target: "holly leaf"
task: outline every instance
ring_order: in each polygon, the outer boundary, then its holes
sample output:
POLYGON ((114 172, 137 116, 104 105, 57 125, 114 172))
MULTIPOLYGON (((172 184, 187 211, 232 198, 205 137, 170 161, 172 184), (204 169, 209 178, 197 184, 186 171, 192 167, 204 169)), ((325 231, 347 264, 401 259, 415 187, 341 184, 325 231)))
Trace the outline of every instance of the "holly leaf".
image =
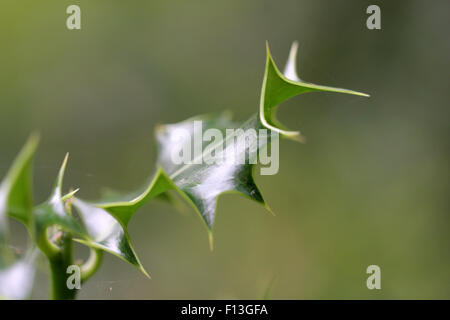
POLYGON ((74 240, 85 245, 108 252, 116 256, 133 265, 143 272, 148 277, 150 277, 139 260, 137 255, 132 247, 129 235, 125 226, 123 225, 107 211, 101 208, 96 207, 82 200, 75 198, 73 201, 73 205, 76 209, 84 224, 88 237, 84 238, 75 238, 74 240))
POLYGON ((131 244, 127 230, 119 221, 106 211, 95 207, 73 196, 75 192, 70 193, 63 197, 62 192, 63 180, 68 158, 68 154, 64 160, 60 170, 52 193, 48 200, 35 208, 34 213, 36 221, 36 227, 37 241, 43 251, 50 255, 52 250, 52 243, 49 243, 47 236, 47 229, 52 226, 57 226, 66 232, 70 232, 74 236, 74 240, 95 249, 99 249, 113 254, 140 269, 145 275, 149 277, 138 258, 131 244), (72 206, 77 210, 78 216, 78 221, 74 216, 71 210, 72 206))
MULTIPOLYGON (((34 208, 33 213, 35 220, 35 233, 38 245, 40 245, 42 251, 47 254, 51 254, 52 248, 52 244, 48 242, 47 229, 53 226, 57 226, 67 232, 85 237, 88 237, 87 233, 82 226, 67 209, 63 202, 62 189, 63 181, 68 159, 68 154, 67 154, 62 164, 50 196, 48 200, 39 205, 34 208)), ((72 196, 71 194, 67 198, 68 201, 72 196)))
POLYGON ((32 212, 32 163, 34 154, 38 144, 39 139, 37 135, 32 135, 29 139, 16 158, 6 176, 0 185, 0 238, 6 231, 7 225, 6 220, 8 215, 9 215, 25 224, 26 227, 31 227, 33 219, 32 212))
POLYGON ((369 97, 367 94, 351 90, 314 84, 301 80, 297 73, 296 63, 297 59, 298 43, 294 42, 291 48, 289 56, 283 73, 281 73, 273 61, 268 44, 266 46, 267 54, 265 71, 260 99, 259 117, 263 126, 269 129, 279 133, 288 138, 304 142, 304 138, 299 131, 289 131, 277 120, 276 115, 277 108, 281 103, 294 96, 304 93, 318 91, 342 93, 355 95, 369 97))
POLYGON ((158 165, 157 171, 147 188, 135 196, 117 201, 103 202, 92 205, 104 209, 118 219, 122 225, 126 226, 135 212, 148 201, 170 190, 175 190, 190 204, 200 216, 206 227, 212 244, 212 231, 215 219, 217 201, 220 195, 227 193, 237 193, 245 196, 269 208, 265 202, 253 178, 253 168, 255 163, 236 163, 233 159, 244 156, 248 159, 258 158, 258 152, 277 140, 278 135, 300 141, 303 139, 298 131, 288 131, 276 118, 276 111, 278 106, 287 99, 303 93, 315 91, 327 91, 365 96, 369 95, 350 90, 317 85, 301 80, 298 76, 295 68, 296 62, 297 44, 293 43, 284 74, 280 72, 275 64, 267 45, 267 56, 260 101, 259 112, 242 124, 234 123, 228 114, 195 117, 179 123, 159 126, 156 133, 159 148, 158 165), (202 151, 196 154, 189 163, 174 161, 173 156, 182 151, 183 155, 189 152, 192 148, 190 137, 195 136, 208 129, 213 129, 222 134, 222 139, 218 133, 210 137, 209 141, 203 141, 200 147, 202 151), (248 128, 257 132, 261 129, 268 129, 267 141, 261 143, 249 142, 246 136, 248 128), (226 161, 205 163, 204 159, 221 158, 226 161), (229 136, 223 135, 229 129, 238 129, 234 135, 229 136), (201 121, 200 128, 197 121, 201 121))
POLYGON ((6 176, 0 185, 0 298, 5 299, 24 299, 30 296, 35 273, 34 262, 37 253, 33 247, 29 248, 26 255, 21 258, 17 258, 15 254, 10 248, 8 214, 22 222, 29 228, 33 223, 32 208, 32 181, 31 174, 33 157, 38 144, 38 136, 32 135, 16 158, 6 176))
POLYGON ((30 251, 30 252, 23 257, 15 261, 4 268, 0 269, 0 299, 5 299, 22 300, 30 297, 33 285, 35 273, 35 267, 34 263, 36 258, 37 251, 30 251))

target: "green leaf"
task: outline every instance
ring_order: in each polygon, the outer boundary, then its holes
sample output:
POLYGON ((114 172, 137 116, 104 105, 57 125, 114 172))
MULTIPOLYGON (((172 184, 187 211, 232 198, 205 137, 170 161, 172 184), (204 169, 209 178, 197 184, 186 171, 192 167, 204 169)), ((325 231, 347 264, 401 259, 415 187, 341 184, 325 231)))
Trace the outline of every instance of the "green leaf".
POLYGON ((35 219, 35 232, 37 239, 42 251, 48 255, 51 255, 53 250, 51 244, 47 242, 47 229, 51 226, 55 225, 67 232, 84 236, 86 236, 86 232, 82 227, 66 209, 62 197, 62 187, 64 175, 68 159, 68 154, 67 154, 59 171, 57 179, 54 185, 53 190, 48 200, 34 208, 33 212, 35 219))
POLYGON ((112 254, 135 266, 140 270, 148 277, 150 277, 139 260, 132 246, 126 227, 104 209, 96 207, 86 202, 76 198, 73 199, 73 205, 77 210, 85 226, 88 237, 85 239, 74 239, 74 240, 91 247, 103 250, 112 254))
MULTIPOLYGON (((198 212, 206 226, 212 240, 212 230, 214 223, 218 196, 227 193, 237 193, 245 196, 268 207, 254 181, 252 173, 254 164, 239 164, 226 162, 221 164, 192 163, 180 165, 173 162, 170 156, 175 150, 189 150, 182 148, 190 142, 186 139, 174 139, 178 130, 185 130, 192 136, 202 131, 193 123, 197 120, 203 120, 203 129, 216 128, 223 134, 227 129, 239 128, 244 132, 248 129, 269 129, 269 138, 268 143, 278 134, 291 139, 302 140, 300 133, 286 130, 276 119, 276 112, 277 106, 286 100, 298 94, 314 91, 326 91, 368 96, 365 94, 354 91, 312 84, 301 80, 296 73, 295 66, 297 44, 293 43, 284 75, 279 71, 272 58, 268 46, 266 64, 261 95, 259 113, 254 115, 247 121, 240 125, 231 121, 229 114, 195 117, 179 123, 157 127, 157 137, 159 149, 158 168, 156 173, 147 188, 133 197, 117 201, 98 203, 94 205, 107 211, 117 218, 125 227, 135 212, 149 200, 158 196, 170 190, 176 190, 198 212)), ((239 133, 232 137, 215 141, 203 152, 202 156, 212 151, 223 152, 228 148, 233 148, 237 153, 252 156, 267 145, 259 144, 253 148, 246 148, 241 139, 243 133, 239 133)))
POLYGON ((360 92, 339 88, 313 84, 300 79, 297 73, 296 63, 296 59, 298 48, 297 42, 294 42, 291 48, 288 60, 283 74, 279 71, 272 58, 268 44, 267 45, 267 54, 265 71, 260 100, 260 106, 259 115, 261 123, 267 128, 277 132, 288 138, 300 141, 305 141, 299 131, 287 131, 284 127, 276 118, 276 112, 277 108, 281 103, 294 96, 304 93, 316 91, 324 91, 349 94, 369 97, 369 95, 360 92))
POLYGON ((3 229, 7 227, 6 220, 6 216, 9 215, 24 223, 27 227, 31 227, 32 223, 32 163, 34 154, 38 144, 39 139, 37 135, 32 135, 27 142, 13 163, 5 178, 0 185, 0 236, 8 231, 3 229))
POLYGON ((29 228, 33 225, 33 218, 31 214, 32 202, 32 185, 31 170, 33 157, 38 144, 38 137, 33 134, 29 139, 13 163, 5 178, 0 185, 0 298, 7 299, 25 299, 30 295, 32 287, 35 271, 34 262, 37 252, 33 249, 28 249, 28 253, 24 258, 17 259, 9 246, 8 214, 22 222, 29 228))
POLYGON ((157 134, 159 149, 159 156, 158 161, 179 192, 188 200, 203 219, 207 227, 211 231, 214 224, 217 200, 220 195, 226 193, 238 193, 265 205, 263 198, 253 179, 252 170, 254 164, 238 163, 235 159, 240 156, 244 156, 248 159, 255 156, 259 149, 266 146, 261 145, 245 148, 244 136, 247 129, 259 129, 263 128, 255 115, 244 123, 238 126, 230 120, 228 114, 222 114, 217 116, 196 118, 196 120, 203 119, 203 127, 195 126, 192 119, 179 123, 160 127, 157 134), (174 142, 174 136, 180 128, 187 129, 193 137, 203 130, 214 128, 223 133, 232 128, 238 129, 232 137, 222 133, 222 139, 213 142, 202 150, 201 158, 208 156, 213 149, 218 156, 223 156, 223 163, 213 163, 208 164, 203 161, 196 163, 198 159, 193 159, 192 163, 184 164, 176 164, 171 160, 171 155, 178 150, 182 150, 185 143, 191 143, 187 141, 174 142), (227 151, 236 151, 228 155, 227 151))
POLYGON ((33 285, 35 273, 35 268, 34 263, 37 255, 37 251, 28 251, 30 252, 23 257, 15 261, 7 267, 0 270, 0 299, 6 299, 21 300, 29 298, 30 296, 33 285))
POLYGON ((115 255, 137 267, 148 277, 148 274, 143 267, 138 258, 130 242, 129 236, 126 229, 119 221, 106 211, 88 204, 74 197, 73 198, 74 191, 63 198, 78 211, 79 217, 79 221, 77 221, 71 212, 67 209, 62 196, 62 187, 64 174, 67 164, 68 156, 65 157, 52 193, 48 200, 35 208, 34 213, 36 221, 36 233, 40 247, 46 254, 51 256, 55 251, 54 245, 48 241, 47 234, 47 229, 51 226, 58 226, 63 230, 72 234, 75 240, 92 248, 106 251, 115 255))

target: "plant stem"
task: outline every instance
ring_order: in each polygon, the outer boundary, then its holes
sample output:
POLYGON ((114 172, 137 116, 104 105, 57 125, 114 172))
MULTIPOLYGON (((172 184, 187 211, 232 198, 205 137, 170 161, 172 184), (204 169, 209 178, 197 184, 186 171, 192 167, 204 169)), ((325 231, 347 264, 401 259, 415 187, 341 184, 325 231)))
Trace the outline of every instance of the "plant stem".
POLYGON ((67 277, 68 279, 67 268, 73 264, 72 249, 73 246, 71 236, 67 234, 63 236, 63 244, 61 248, 58 253, 49 258, 50 269, 51 275, 51 299, 56 300, 71 300, 75 299, 77 293, 77 289, 69 289, 67 285, 67 277))
POLYGON ((90 248, 90 255, 88 259, 85 263, 81 265, 81 282, 83 283, 89 279, 99 268, 101 264, 103 256, 103 252, 99 249, 90 248))

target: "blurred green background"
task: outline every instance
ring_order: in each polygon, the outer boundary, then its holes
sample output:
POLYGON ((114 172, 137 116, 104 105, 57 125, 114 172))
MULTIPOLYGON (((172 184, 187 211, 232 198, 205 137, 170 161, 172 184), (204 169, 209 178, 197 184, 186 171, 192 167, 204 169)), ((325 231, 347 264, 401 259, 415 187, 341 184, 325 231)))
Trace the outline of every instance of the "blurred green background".
MULTIPOLYGON (((153 130, 156 124, 177 122, 194 115, 229 109, 242 121, 257 111, 265 59, 265 40, 269 41, 277 65, 283 67, 292 40, 300 41, 299 76, 308 81, 371 93, 371 99, 328 93, 312 93, 292 99, 280 107, 280 118, 289 128, 301 130, 308 140, 304 145, 282 140, 279 172, 276 176, 255 176, 262 192, 277 216, 271 216, 264 208, 239 196, 225 195, 220 199, 215 229, 215 252, 209 252, 207 234, 193 209, 184 215, 164 203, 150 202, 134 216, 128 228, 137 252, 153 279, 147 280, 137 269, 108 254, 100 271, 81 289, 80 298, 124 299, 213 298, 261 299, 273 278, 270 299, 425 298, 450 298, 449 187, 449 39, 449 1, 259 1, 161 1, 60 1, 1 0, 0 11, 0 176, 4 174, 31 131, 40 131, 42 140, 35 163, 36 203, 46 198, 65 153, 71 151, 65 187, 80 187, 80 197, 94 200, 105 186, 128 193, 141 186, 154 171, 156 154, 153 130), (68 31, 65 25, 67 5, 79 4, 82 11, 82 31, 68 31), (366 7, 372 3, 381 6, 382 31, 366 29, 366 7), (365 269, 372 264, 381 266, 382 290, 367 290, 365 269)), ((43 267, 34 289, 34 298, 47 298, 47 276, 43 267)), ((24 229, 14 223, 17 246, 23 244, 24 229)), ((85 248, 77 248, 81 258, 86 256, 85 248)))

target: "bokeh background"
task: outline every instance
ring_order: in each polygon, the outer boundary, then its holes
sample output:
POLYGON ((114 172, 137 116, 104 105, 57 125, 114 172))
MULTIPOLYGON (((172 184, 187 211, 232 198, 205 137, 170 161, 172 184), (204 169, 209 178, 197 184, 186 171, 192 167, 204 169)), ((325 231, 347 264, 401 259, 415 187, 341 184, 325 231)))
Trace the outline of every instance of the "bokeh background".
MULTIPOLYGON (((81 289, 80 298, 120 299, 203 298, 261 299, 270 286, 270 299, 347 299, 450 298, 449 175, 449 1, 270 1, 256 0, 198 1, 150 1, 2 0, 0 6, 0 171, 2 177, 30 133, 39 130, 42 139, 35 163, 35 202, 46 199, 64 154, 71 151, 65 187, 80 187, 80 197, 94 200, 105 186, 127 193, 140 187, 154 171, 156 154, 153 130, 156 124, 177 122, 194 115, 230 109, 237 119, 244 120, 257 111, 265 59, 265 40, 269 41, 276 63, 282 68, 293 40, 300 41, 300 76, 308 81, 371 93, 371 99, 328 93, 310 93, 290 100, 280 108, 280 119, 291 129, 300 129, 308 140, 304 145, 282 140, 279 172, 276 176, 255 176, 261 190, 277 217, 271 216, 264 208, 239 196, 225 195, 220 199, 215 229, 215 251, 209 252, 207 234, 193 209, 183 215, 167 204, 151 201, 132 218, 129 229, 134 246, 153 279, 149 280, 130 265, 108 254, 100 271, 81 289), (65 25, 67 5, 80 4, 82 12, 82 31, 68 31, 65 25), (367 30, 365 9, 372 3, 381 6, 382 31, 367 30), (373 263, 382 267, 382 290, 366 289, 366 268, 373 263)), ((42 261, 33 298, 47 298, 47 275, 42 261)), ((14 223, 17 246, 23 244, 24 229, 14 223)), ((85 257, 85 248, 77 248, 78 256, 85 257)))

